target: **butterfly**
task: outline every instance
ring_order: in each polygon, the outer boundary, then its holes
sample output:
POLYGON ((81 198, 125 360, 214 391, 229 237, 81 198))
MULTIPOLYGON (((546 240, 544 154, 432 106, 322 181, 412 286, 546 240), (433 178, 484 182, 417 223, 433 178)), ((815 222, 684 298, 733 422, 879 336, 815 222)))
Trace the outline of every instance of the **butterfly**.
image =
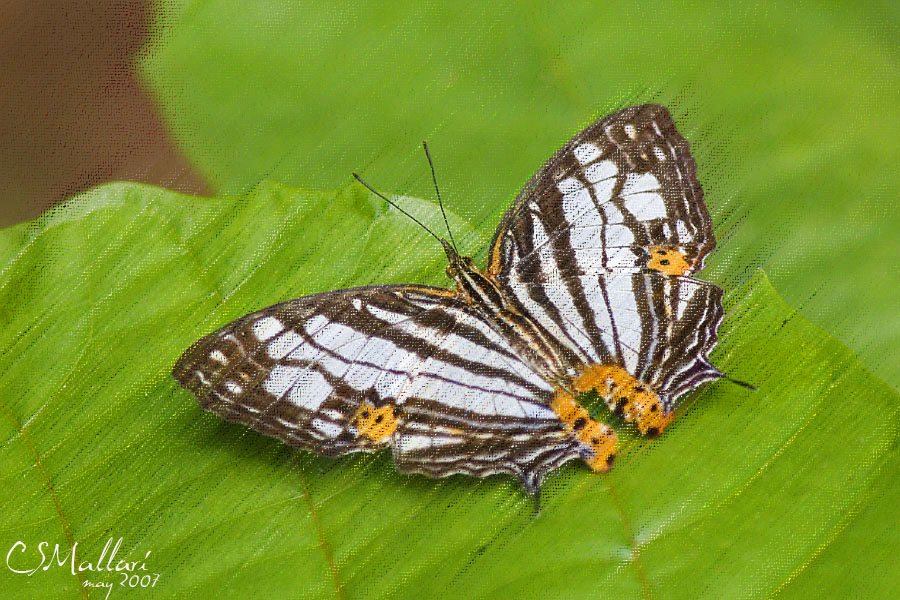
POLYGON ((484 271, 441 238, 454 290, 418 285, 380 285, 332 291, 298 298, 251 313, 198 340, 179 358, 172 373, 177 381, 194 394, 202 407, 297 447, 328 457, 390 448, 398 471, 438 478, 460 473, 476 477, 511 473, 537 498, 544 476, 568 461, 581 458, 596 473, 610 469, 618 446, 616 430, 578 403, 580 394, 596 391, 612 411, 650 437, 660 434, 673 420, 679 397, 707 381, 725 377, 708 359, 724 315, 721 288, 692 277, 716 244, 690 149, 663 105, 627 107, 592 124, 564 145, 525 186, 496 229, 484 271))

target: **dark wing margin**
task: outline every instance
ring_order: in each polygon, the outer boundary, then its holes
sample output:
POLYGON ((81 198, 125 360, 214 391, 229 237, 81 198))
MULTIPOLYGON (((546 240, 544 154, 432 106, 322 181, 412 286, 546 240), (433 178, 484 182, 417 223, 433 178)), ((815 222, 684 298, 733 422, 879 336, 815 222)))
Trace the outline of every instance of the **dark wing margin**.
POLYGON ((649 104, 627 108, 600 120, 575 136, 546 163, 526 185, 504 217, 492 241, 488 270, 505 282, 514 270, 520 271, 523 279, 532 281, 555 276, 565 278, 603 270, 632 270, 646 266, 655 248, 676 249, 690 264, 681 274, 689 274, 701 268, 706 255, 714 249, 715 241, 712 227, 687 141, 679 134, 667 109, 662 106, 649 104), (540 270, 540 263, 552 257, 557 274, 540 270))
POLYGON ((440 477, 461 473, 480 477, 506 472, 519 478, 529 490, 536 491, 544 475, 564 462, 587 454, 548 405, 554 389, 518 358, 509 343, 491 327, 485 317, 446 290, 416 286, 387 285, 336 291, 296 299, 249 314, 202 338, 183 354, 172 372, 177 381, 195 395, 203 408, 303 449, 330 456, 392 447, 398 470, 440 477))

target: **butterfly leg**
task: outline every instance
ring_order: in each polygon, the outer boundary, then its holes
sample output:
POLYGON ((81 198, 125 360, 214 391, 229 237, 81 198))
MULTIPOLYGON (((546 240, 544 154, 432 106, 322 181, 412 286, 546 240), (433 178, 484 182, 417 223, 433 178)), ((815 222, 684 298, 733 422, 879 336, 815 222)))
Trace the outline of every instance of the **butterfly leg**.
POLYGON ((551 408, 565 424, 570 433, 588 450, 584 460, 594 472, 606 472, 612 466, 617 450, 617 436, 614 430, 604 423, 592 419, 587 411, 579 405, 575 398, 565 390, 558 389, 555 393, 551 404, 551 408))
POLYGON ((649 385, 639 381, 624 369, 616 365, 591 364, 584 367, 573 382, 574 389, 579 392, 597 391, 605 400, 610 409, 623 417, 627 422, 635 422, 642 434, 654 436, 662 432, 675 418, 671 413, 666 413, 659 397, 649 385))

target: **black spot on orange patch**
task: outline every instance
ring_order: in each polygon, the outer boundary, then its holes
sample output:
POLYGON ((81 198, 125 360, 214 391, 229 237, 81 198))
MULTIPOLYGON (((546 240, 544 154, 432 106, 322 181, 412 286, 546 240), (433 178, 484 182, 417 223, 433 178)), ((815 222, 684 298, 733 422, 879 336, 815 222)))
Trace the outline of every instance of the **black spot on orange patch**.
POLYGON ((681 252, 674 248, 667 248, 655 246, 650 248, 651 256, 646 265, 647 268, 655 270, 667 275, 683 275, 691 270, 693 266, 681 252))
POLYGON ((596 472, 604 472, 608 470, 610 465, 608 457, 615 454, 617 449, 617 435, 609 426, 604 423, 592 419, 587 411, 579 405, 572 395, 563 390, 557 390, 551 402, 551 407, 578 441, 590 450, 590 456, 584 459, 589 467, 596 472))
POLYGON ((360 434, 375 442, 381 442, 393 434, 398 425, 398 421, 393 404, 386 404, 382 407, 376 408, 367 402, 360 406, 351 422, 360 434))
POLYGON ((573 386, 577 392, 595 391, 605 398, 610 410, 620 415, 627 421, 636 423, 642 434, 655 436, 667 427, 674 418, 660 409, 661 403, 657 394, 646 384, 640 382, 623 368, 616 365, 607 365, 593 364, 583 368, 573 382, 573 386), (649 434, 652 429, 655 434, 649 434))

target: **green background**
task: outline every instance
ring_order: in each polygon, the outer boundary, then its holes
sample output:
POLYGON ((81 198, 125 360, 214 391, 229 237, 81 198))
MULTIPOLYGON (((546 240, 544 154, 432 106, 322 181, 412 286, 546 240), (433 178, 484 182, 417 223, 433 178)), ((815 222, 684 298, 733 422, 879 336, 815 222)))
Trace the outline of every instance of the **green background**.
MULTIPOLYGON (((467 6, 416 3, 329 8, 315 4, 208 2, 160 6, 160 34, 141 66, 183 148, 226 197, 197 199, 134 184, 111 184, 81 195, 35 222, 0 231, 0 391, 1 551, 24 539, 30 551, 12 555, 13 565, 35 565, 38 542, 78 544, 84 559, 95 559, 108 538, 123 538, 121 558, 145 561, 161 577, 155 589, 114 589, 111 597, 540 598, 890 598, 900 596, 897 491, 900 484, 897 268, 898 128, 898 14, 888 6, 818 8, 815 4, 623 4, 467 6), (731 375, 758 384, 758 393, 721 383, 705 387, 661 439, 648 442, 629 435, 614 471, 600 478, 570 464, 548 482, 541 514, 508 478, 431 480, 397 475, 387 454, 324 461, 205 414, 168 374, 174 360, 194 339, 232 318, 279 300, 337 287, 380 282, 442 282, 443 257, 433 240, 349 181, 354 169, 384 191, 431 199, 430 175, 418 144, 428 139, 459 244, 480 257, 500 214, 525 180, 561 143, 591 120, 623 105, 647 101, 667 103, 695 153, 720 245, 701 277, 726 287, 728 316, 713 360, 731 375)), ((56 567, 25 577, 0 567, 0 589, 14 597, 78 597, 83 580, 118 582, 119 577, 73 574, 56 567)), ((434 204, 409 197, 400 200, 429 224, 440 227, 434 204)))
POLYGON ((807 317, 846 343, 873 372, 900 390, 900 208, 900 3, 853 3, 728 2, 505 3, 355 2, 350 6, 284 2, 229 3, 218 0, 164 9, 160 42, 144 63, 147 82, 156 93, 183 148, 222 193, 242 193, 265 179, 316 190, 345 186, 355 170, 380 189, 432 199, 430 176, 419 143, 428 139, 447 206, 489 230, 526 179, 569 137, 596 118, 625 105, 655 100, 671 107, 696 156, 721 248, 706 268, 706 278, 722 284, 726 263, 746 266, 743 278, 764 265, 778 291, 807 317))

